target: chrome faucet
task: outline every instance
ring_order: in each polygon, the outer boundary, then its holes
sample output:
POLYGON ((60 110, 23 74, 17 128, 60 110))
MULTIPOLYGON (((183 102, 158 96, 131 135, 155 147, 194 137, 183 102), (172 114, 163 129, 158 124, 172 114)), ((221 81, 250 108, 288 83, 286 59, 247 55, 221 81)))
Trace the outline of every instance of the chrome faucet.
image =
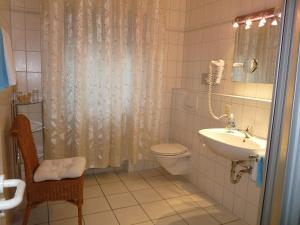
POLYGON ((245 138, 251 138, 252 136, 251 132, 251 128, 249 126, 244 130, 238 129, 238 131, 239 131, 245 135, 245 138))

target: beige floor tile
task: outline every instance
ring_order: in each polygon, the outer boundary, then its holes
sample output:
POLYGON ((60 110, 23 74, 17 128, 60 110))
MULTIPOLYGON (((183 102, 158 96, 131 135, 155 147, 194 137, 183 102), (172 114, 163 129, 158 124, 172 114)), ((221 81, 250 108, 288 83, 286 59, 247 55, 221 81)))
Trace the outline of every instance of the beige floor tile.
POLYGON ((75 218, 71 218, 69 219, 56 221, 50 222, 50 225, 77 225, 78 223, 78 219, 76 216, 75 218))
POLYGON ((173 215, 173 216, 162 218, 155 221, 154 220, 154 225, 187 225, 187 224, 181 217, 177 215, 173 215))
POLYGON ((49 205, 49 217, 50 221, 60 220, 70 218, 76 217, 78 212, 77 207, 74 205, 70 203, 61 203, 63 204, 59 204, 49 205))
POLYGON ((97 197, 99 198, 85 199, 84 202, 83 209, 83 213, 84 215, 89 214, 110 210, 110 207, 108 203, 105 198, 106 197, 97 197))
POLYGON ((123 208, 114 210, 116 216, 120 224, 121 225, 128 225, 140 223, 144 222, 149 221, 149 219, 140 206, 130 206, 132 207, 123 208))
POLYGON ((197 193, 195 194, 189 195, 199 206, 204 208, 212 206, 217 204, 213 199, 206 194, 202 193, 197 193))
POLYGON ((106 173, 102 173, 95 175, 97 180, 99 184, 111 183, 115 182, 119 182, 120 180, 119 176, 116 173, 112 172, 104 172, 106 173))
POLYGON ((123 193, 128 192, 128 190, 125 185, 121 182, 115 182, 113 183, 102 184, 101 187, 101 188, 105 195, 109 195, 123 193))
POLYGON ((177 187, 177 186, 173 184, 170 186, 164 186, 156 187, 155 190, 165 199, 167 199, 181 196, 185 194, 183 190, 177 187))
POLYGON ((119 224, 117 220, 112 211, 108 211, 104 212, 95 214, 87 215, 84 216, 85 225, 119 225, 119 224))
POLYGON ((138 225, 155 225, 150 221, 146 222, 135 224, 138 225))
POLYGON ((98 185, 96 186, 90 186, 84 187, 84 196, 85 200, 87 198, 91 198, 103 196, 103 194, 100 187, 98 185))
POLYGON ((158 168, 158 169, 162 175, 170 176, 174 176, 172 175, 166 170, 162 167, 158 168))
POLYGON ((126 181, 141 179, 143 177, 137 172, 131 172, 121 171, 116 174, 120 177, 121 180, 126 181))
POLYGON ((233 214, 226 209, 222 207, 218 206, 212 206, 204 209, 208 212, 208 213, 219 221, 219 222, 224 223, 232 222, 238 220, 238 217, 233 214))
POLYGON ((146 203, 156 201, 162 200, 162 199, 157 192, 153 189, 143 189, 145 190, 140 190, 132 192, 132 193, 136 199, 139 203, 146 203))
POLYGON ((94 186, 98 185, 97 181, 94 175, 85 175, 84 183, 85 187, 90 186, 94 186))
POLYGON ((137 205, 137 202, 134 198, 130 193, 121 193, 123 194, 118 194, 107 196, 107 199, 112 209, 116 209, 130 206, 137 205))
POLYGON ((169 199, 167 201, 171 206, 172 208, 178 212, 183 212, 192 210, 198 207, 199 207, 193 200, 193 199, 188 196, 181 196, 181 197, 169 199))
POLYGON ((154 177, 150 177, 146 178, 146 181, 153 187, 157 187, 167 185, 171 186, 172 184, 166 177, 162 176, 156 176, 154 177))
POLYGON ((130 180, 124 181, 125 184, 130 191, 134 191, 139 190, 151 188, 151 186, 143 179, 139 179, 135 180, 130 180))
POLYGON ((183 213, 180 214, 189 225, 219 225, 220 223, 211 216, 208 213, 201 209, 198 209, 196 210, 183 213))
POLYGON ((181 183, 177 183, 177 186, 183 190, 186 194, 192 194, 202 192, 198 189, 200 188, 198 188, 192 184, 188 182, 179 182, 181 183))
POLYGON ((152 220, 161 218, 173 215, 176 213, 168 204, 166 201, 159 201, 155 202, 142 204, 142 206, 148 215, 152 220))
MULTIPOLYGON (((48 209, 47 204, 43 204, 38 206, 31 211, 29 222, 29 225, 41 224, 42 223, 48 222, 48 209)), ((23 215, 22 216, 23 218, 23 215)))
POLYGON ((159 168, 157 169, 151 169, 139 171, 140 175, 144 177, 144 178, 148 177, 161 176, 162 174, 159 168))
POLYGON ((239 220, 237 221, 236 221, 226 224, 227 225, 246 225, 248 224, 243 221, 239 220))

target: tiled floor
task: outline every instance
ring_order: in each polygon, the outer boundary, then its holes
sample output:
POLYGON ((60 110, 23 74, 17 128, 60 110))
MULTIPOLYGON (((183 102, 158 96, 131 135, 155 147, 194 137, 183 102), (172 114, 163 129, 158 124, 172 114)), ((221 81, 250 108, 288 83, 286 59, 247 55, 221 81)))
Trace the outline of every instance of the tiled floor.
MULTIPOLYGON (((118 172, 113 172, 96 175, 88 175, 85 180, 84 201, 84 205, 83 212, 85 225, 128 225, 132 224, 139 225, 217 225, 221 224, 234 225, 246 225, 235 216, 223 208, 219 206, 210 198, 206 195, 202 193, 194 186, 182 178, 178 177, 173 177, 160 169, 154 169, 134 173, 118 172)), ((61 201, 57 202, 49 202, 41 205, 34 209, 31 215, 30 221, 30 225, 77 225, 77 208, 69 203, 61 201)), ((17 225, 21 224, 22 215, 18 215, 19 222, 15 223, 17 225)))

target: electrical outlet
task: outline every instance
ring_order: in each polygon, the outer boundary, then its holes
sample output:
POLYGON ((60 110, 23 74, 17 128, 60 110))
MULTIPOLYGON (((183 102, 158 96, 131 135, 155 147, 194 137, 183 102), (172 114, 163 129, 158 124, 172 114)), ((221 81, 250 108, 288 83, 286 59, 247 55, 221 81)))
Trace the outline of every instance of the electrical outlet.
POLYGON ((231 111, 231 106, 229 104, 225 104, 224 111, 225 114, 230 115, 231 111))

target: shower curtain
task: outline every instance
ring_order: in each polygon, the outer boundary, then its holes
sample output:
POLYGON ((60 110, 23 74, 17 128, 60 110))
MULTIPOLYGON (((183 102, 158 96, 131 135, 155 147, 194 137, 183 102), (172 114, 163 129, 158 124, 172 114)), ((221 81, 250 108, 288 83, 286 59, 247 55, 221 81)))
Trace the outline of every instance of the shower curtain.
POLYGON ((146 159, 150 157, 150 146, 159 142, 159 125, 161 114, 162 88, 162 71, 164 34, 163 17, 160 0, 44 0, 42 17, 43 85, 45 136, 45 156, 49 159, 76 156, 80 155, 86 157, 90 168, 104 168, 108 166, 119 167, 125 159, 134 164, 141 157, 146 159))

